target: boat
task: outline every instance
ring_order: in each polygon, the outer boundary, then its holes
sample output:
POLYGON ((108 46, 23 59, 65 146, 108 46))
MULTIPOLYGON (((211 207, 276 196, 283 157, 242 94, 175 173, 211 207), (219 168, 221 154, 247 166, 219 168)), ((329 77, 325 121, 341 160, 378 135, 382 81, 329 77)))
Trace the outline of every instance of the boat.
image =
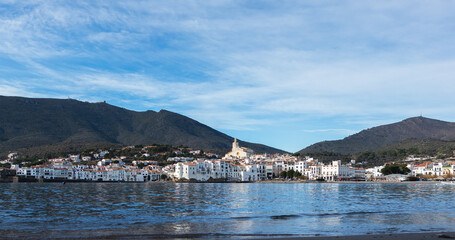
POLYGON ((442 181, 441 184, 446 185, 455 185, 455 182, 453 181, 447 182, 449 181, 442 181))

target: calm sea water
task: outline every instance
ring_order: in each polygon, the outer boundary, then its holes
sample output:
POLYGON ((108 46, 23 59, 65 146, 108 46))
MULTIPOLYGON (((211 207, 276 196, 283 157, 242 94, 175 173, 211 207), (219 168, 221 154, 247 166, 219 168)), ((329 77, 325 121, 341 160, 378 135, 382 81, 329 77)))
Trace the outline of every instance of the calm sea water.
POLYGON ((123 236, 133 234, 148 237, 178 237, 237 238, 266 237, 347 235, 436 231, 455 231, 455 187, 435 184, 408 183, 386 184, 289 184, 269 183, 239 184, 131 183, 6 183, 0 185, 0 236, 16 238, 28 237, 123 236))

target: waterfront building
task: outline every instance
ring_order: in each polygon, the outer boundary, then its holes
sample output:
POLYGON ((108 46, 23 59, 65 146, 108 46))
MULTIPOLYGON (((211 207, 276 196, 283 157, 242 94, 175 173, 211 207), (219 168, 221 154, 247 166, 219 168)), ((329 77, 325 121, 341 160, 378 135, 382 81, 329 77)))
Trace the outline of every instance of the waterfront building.
POLYGON ((179 163, 175 164, 174 179, 181 179, 202 181, 206 181, 210 179, 223 179, 229 181, 256 181, 266 179, 266 163, 248 164, 241 164, 226 160, 217 160, 198 160, 191 162, 179 163))
POLYGON ((274 166, 273 162, 267 162, 265 166, 265 174, 266 179, 271 179, 275 177, 276 176, 275 173, 275 164, 274 166))
POLYGON ((305 170, 305 174, 310 180, 314 180, 318 179, 322 177, 322 165, 318 164, 319 165, 312 165, 308 168, 305 170))
POLYGON ((258 180, 265 180, 267 179, 266 170, 266 162, 257 162, 256 165, 257 165, 258 175, 258 180))
POLYGON ((442 175, 445 176, 453 175, 453 165, 445 165, 447 166, 443 166, 442 171, 442 175))
POLYGON ((383 175, 381 171, 384 167, 385 166, 374 166, 376 167, 369 168, 364 171, 368 174, 369 174, 374 178, 381 177, 383 175))
POLYGON ((365 181, 366 179, 366 173, 365 169, 361 168, 350 168, 349 171, 349 178, 345 178, 354 181, 365 181))
POLYGON ((411 174, 414 176, 425 175, 425 169, 427 169, 427 165, 430 163, 423 163, 421 164, 408 164, 407 167, 411 170, 411 174))
POLYGON ((336 160, 338 161, 332 161, 332 165, 323 165, 321 171, 322 173, 320 177, 327 181, 346 180, 350 178, 351 176, 351 172, 348 166, 342 165, 340 160, 336 160))
POLYGON ((308 162, 306 161, 297 161, 294 166, 294 171, 296 171, 302 174, 303 175, 305 175, 305 170, 308 166, 308 162))
POLYGON ((114 168, 110 168, 107 170, 107 174, 106 179, 102 179, 104 180, 109 181, 121 181, 125 179, 125 172, 123 168, 117 167, 112 167, 114 168))
POLYGON ((177 179, 188 179, 186 180, 192 179, 196 179, 196 175, 195 166, 196 164, 187 162, 189 163, 177 163, 175 166, 175 170, 174 177, 177 179))
POLYGON ((439 163, 435 163, 431 164, 433 165, 433 175, 438 176, 442 176, 443 174, 442 170, 443 168, 443 163, 441 162, 437 162, 439 163))
POLYGON ((273 173, 274 177, 278 177, 282 171, 287 171, 286 168, 286 166, 283 160, 276 160, 275 162, 274 160, 274 164, 273 173))
POLYGON ((17 168, 17 175, 22 177, 52 180, 72 180, 95 181, 155 181, 160 180, 161 172, 158 166, 152 166, 149 168, 139 169, 131 166, 123 167, 116 163, 106 166, 89 168, 87 165, 64 165, 60 164, 52 165, 42 165, 30 167, 17 168))

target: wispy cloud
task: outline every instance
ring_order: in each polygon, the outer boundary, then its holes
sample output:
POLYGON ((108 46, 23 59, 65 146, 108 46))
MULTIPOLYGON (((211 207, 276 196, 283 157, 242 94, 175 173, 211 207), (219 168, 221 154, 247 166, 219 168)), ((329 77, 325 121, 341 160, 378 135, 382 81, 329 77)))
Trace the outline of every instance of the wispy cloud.
POLYGON ((0 82, 0 95, 9 96, 20 96, 39 97, 43 97, 43 95, 27 91, 22 88, 18 87, 14 87, 9 85, 1 84, 0 82))
POLYGON ((452 99, 453 77, 455 73, 455 32, 455 3, 446 1, 419 2, 411 1, 301 1, 267 2, 223 0, 219 1, 120 1, 72 1, 64 2, 42 1, 13 1, 0 3, 0 72, 2 76, 0 94, 9 95, 58 97, 69 96, 81 99, 108 100, 125 107, 140 110, 165 108, 188 115, 221 130, 231 131, 244 130, 253 131, 259 135, 276 127, 281 129, 304 128, 323 118, 329 125, 348 124, 340 127, 315 127, 336 135, 351 134, 347 129, 358 129, 366 125, 362 121, 384 122, 388 119, 399 119, 420 113, 452 119, 455 106, 452 99))
POLYGON ((358 130, 344 129, 310 129, 306 130, 302 130, 303 132, 312 133, 323 133, 330 132, 341 135, 345 136, 346 135, 351 135, 357 132, 358 132, 358 130))

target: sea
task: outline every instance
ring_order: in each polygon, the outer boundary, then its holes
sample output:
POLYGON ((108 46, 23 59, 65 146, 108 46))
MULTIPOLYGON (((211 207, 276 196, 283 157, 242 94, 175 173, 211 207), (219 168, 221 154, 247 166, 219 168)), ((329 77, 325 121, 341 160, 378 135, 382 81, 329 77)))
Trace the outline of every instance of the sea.
POLYGON ((432 183, 413 182, 399 183, 165 183, 0 183, 0 238, 76 238, 93 237, 124 238, 190 238, 225 239, 330 236, 455 231, 455 186, 432 183))

